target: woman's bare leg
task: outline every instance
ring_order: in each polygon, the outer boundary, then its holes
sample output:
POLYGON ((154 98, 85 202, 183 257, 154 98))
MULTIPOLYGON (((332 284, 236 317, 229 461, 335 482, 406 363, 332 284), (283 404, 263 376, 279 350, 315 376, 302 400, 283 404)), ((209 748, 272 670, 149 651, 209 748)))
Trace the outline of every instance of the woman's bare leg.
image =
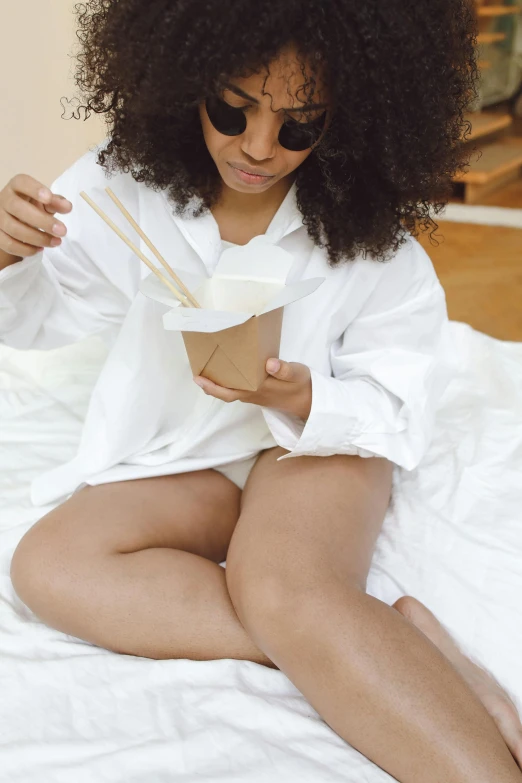
POLYGON ((103 485, 83 489, 37 523, 22 539, 13 557, 11 573, 15 589, 20 597, 43 622, 61 631, 114 651, 153 658, 186 658, 199 660, 237 658, 274 666, 251 640, 239 621, 229 598, 224 569, 217 564, 225 559, 230 539, 239 514, 240 490, 221 474, 211 470, 180 475, 103 485))
MULTIPOLYGON (((225 559, 229 542, 236 523, 239 492, 236 487, 212 470, 194 474, 110 485, 84 490, 39 523, 23 538, 13 560, 13 580, 22 598, 44 621, 73 635, 114 650, 157 658, 188 658, 201 660, 231 658, 250 660, 275 668, 275 664, 256 646, 239 621, 232 607, 225 581, 225 572, 216 564, 225 559), (187 602, 175 600, 188 592, 193 600, 187 602)), ((322 474, 316 474, 311 485, 317 487, 322 474)), ((495 780, 519 780, 495 776, 495 780)))
POLYGON ((515 704, 507 692, 488 671, 468 658, 459 648, 457 644, 431 611, 419 601, 410 596, 403 596, 393 606, 429 638, 448 659, 464 678, 469 686, 478 697, 494 720, 518 765, 522 768, 522 724, 515 704))
POLYGON ((263 454, 253 469, 243 495, 241 516, 234 532, 227 559, 227 585, 238 615, 254 642, 285 673, 331 727, 351 745, 403 783, 522 783, 522 775, 490 715, 451 663, 424 634, 396 610, 363 592, 372 554, 389 499, 391 466, 383 460, 353 457, 299 458, 276 462, 280 449, 263 454))

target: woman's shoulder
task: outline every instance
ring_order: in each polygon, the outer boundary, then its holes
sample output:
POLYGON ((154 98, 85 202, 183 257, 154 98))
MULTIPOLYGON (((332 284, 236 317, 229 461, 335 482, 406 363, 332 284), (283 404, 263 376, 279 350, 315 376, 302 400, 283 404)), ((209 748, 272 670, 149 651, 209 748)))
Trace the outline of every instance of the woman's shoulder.
POLYGON ((421 307, 422 302, 433 298, 437 300, 444 299, 444 292, 430 257, 417 238, 407 232, 404 236, 404 241, 387 262, 380 262, 368 259, 360 261, 368 273, 368 284, 369 295, 364 307, 365 315, 405 306, 417 301, 421 307))
POLYGON ((379 261, 367 255, 361 254, 355 259, 355 263, 359 266, 374 273, 376 281, 382 279, 387 280, 394 278, 398 280, 403 279, 411 285, 416 281, 436 278, 436 273, 430 257, 419 240, 409 232, 405 231, 402 236, 401 245, 394 251, 390 251, 386 260, 379 261))

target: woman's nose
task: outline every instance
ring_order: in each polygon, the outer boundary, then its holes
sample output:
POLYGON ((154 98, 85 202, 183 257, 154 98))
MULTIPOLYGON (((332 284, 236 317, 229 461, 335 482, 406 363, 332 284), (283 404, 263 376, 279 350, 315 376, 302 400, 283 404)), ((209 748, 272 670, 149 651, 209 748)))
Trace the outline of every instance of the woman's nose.
POLYGON ((243 152, 251 158, 258 161, 266 160, 275 157, 278 141, 279 128, 275 117, 266 118, 256 117, 249 117, 247 123, 247 127, 241 138, 241 148, 243 152))

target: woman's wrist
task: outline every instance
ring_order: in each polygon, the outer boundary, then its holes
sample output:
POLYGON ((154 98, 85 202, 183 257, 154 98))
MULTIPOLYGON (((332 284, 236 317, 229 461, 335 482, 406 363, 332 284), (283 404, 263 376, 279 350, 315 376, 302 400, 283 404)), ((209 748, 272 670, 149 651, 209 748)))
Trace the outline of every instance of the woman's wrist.
POLYGON ((24 260, 20 257, 14 256, 0 249, 0 271, 1 271, 9 266, 22 260, 24 260))

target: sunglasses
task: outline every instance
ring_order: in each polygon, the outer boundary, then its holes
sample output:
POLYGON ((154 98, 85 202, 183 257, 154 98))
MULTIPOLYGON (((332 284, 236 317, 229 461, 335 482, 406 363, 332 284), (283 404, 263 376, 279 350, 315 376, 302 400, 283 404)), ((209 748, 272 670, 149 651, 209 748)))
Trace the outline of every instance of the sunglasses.
MULTIPOLYGON (((325 128, 327 110, 316 119, 307 123, 299 122, 289 118, 282 124, 278 138, 279 145, 290 151, 302 151, 312 148, 320 138, 325 128)), ((238 136, 245 132, 247 125, 247 119, 243 109, 231 106, 216 96, 207 98, 205 105, 209 119, 214 128, 220 133, 227 136, 238 136)))

